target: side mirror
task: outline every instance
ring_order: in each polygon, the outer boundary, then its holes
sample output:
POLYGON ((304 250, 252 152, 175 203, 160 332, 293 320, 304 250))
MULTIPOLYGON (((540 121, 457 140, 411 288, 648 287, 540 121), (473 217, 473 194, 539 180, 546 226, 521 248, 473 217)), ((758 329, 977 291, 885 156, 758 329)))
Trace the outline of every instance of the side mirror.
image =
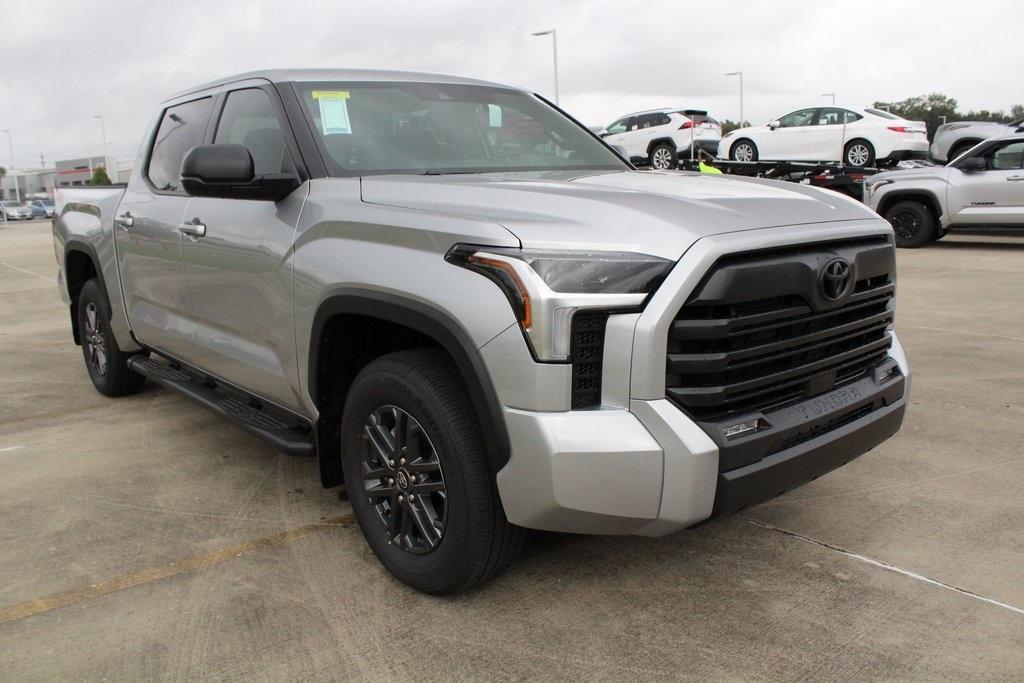
POLYGON ((781 127, 781 122, 778 120, 773 120, 768 123, 768 127, 772 130, 776 130, 774 129, 781 127))
POLYGON ((183 159, 181 171, 182 187, 191 196, 276 201, 282 199, 299 186, 298 178, 291 174, 283 173, 255 176, 252 155, 245 146, 234 144, 199 145, 191 149, 183 159))
POLYGON ((969 157, 958 164, 963 172, 973 172, 982 171, 987 168, 987 163, 985 159, 981 157, 969 157))
POLYGON ((607 131, 602 131, 598 133, 598 136, 602 138, 608 137, 611 133, 607 131))

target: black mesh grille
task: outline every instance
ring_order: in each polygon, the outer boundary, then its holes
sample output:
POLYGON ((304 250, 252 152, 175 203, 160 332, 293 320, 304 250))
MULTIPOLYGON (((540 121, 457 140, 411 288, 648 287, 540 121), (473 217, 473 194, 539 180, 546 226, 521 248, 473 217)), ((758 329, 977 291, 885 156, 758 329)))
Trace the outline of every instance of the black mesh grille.
POLYGON ((893 321, 894 269, 893 249, 887 240, 868 239, 783 250, 764 251, 726 257, 715 264, 674 320, 669 333, 665 395, 698 419, 713 420, 740 413, 768 410, 790 404, 860 378, 886 356, 891 340, 888 330, 893 321), (839 256, 850 262, 855 284, 841 305, 825 300, 818 283, 822 265, 839 256))
POLYGON ((570 356, 572 367, 572 409, 597 407, 601 403, 602 366, 605 329, 608 313, 578 313, 573 317, 570 356))

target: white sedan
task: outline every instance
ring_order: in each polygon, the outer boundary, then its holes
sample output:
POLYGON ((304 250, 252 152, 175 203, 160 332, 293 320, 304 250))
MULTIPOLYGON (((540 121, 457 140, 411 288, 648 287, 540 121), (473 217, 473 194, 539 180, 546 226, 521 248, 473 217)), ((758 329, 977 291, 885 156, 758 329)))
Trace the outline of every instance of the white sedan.
POLYGON ((913 158, 926 158, 929 146, 925 123, 917 121, 908 121, 885 111, 869 108, 827 106, 805 108, 786 115, 765 125, 737 129, 722 137, 718 152, 719 158, 741 161, 836 161, 841 159, 845 164, 860 167, 871 166, 877 162, 893 162, 913 158))

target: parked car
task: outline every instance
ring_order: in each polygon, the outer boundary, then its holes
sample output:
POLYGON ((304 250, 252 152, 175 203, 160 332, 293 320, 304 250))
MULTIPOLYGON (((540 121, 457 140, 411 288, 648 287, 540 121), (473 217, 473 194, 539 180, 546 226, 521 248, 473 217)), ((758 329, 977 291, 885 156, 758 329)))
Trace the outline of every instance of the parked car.
POLYGON ((718 153, 720 158, 742 161, 774 160, 803 161, 840 161, 849 166, 865 167, 880 163, 892 163, 909 158, 925 158, 928 153, 927 131, 924 122, 908 121, 884 111, 870 108, 819 106, 797 110, 761 126, 754 126, 731 131, 722 139, 718 153))
POLYGON ((970 122, 966 121, 946 123, 937 128, 930 149, 931 157, 938 161, 943 162, 954 160, 968 150, 984 140, 1024 131, 1024 119, 1007 124, 992 122, 970 122))
POLYGON ((587 130, 535 95, 508 86, 441 75, 339 70, 255 72, 193 88, 164 102, 154 116, 127 187, 58 188, 54 230, 60 289, 93 386, 107 397, 132 394, 148 379, 179 392, 289 454, 316 455, 322 485, 344 486, 368 546, 395 577, 422 591, 446 595, 477 585, 508 566, 529 528, 581 533, 663 535, 748 506, 810 481, 872 449, 899 430, 907 402, 910 368, 894 332, 895 254, 890 226, 862 204, 832 192, 795 184, 678 172, 636 171, 587 130))
POLYGON ((894 229, 897 247, 918 247, 942 237, 950 230, 962 227, 989 226, 1024 228, 1024 133, 990 139, 980 143, 943 166, 883 172, 869 178, 867 204, 889 221, 894 229))
POLYGON ((632 162, 660 170, 677 168, 678 159, 689 157, 691 144, 695 152, 702 149, 713 155, 717 153, 722 130, 721 124, 703 110, 664 108, 630 114, 622 117, 600 131, 599 135, 610 145, 623 150, 632 162))
POLYGON ((32 210, 33 217, 42 218, 54 218, 55 206, 52 199, 31 199, 26 204, 32 210))
POLYGON ((7 220, 31 219, 33 215, 32 209, 28 206, 16 200, 5 200, 0 203, 0 210, 2 210, 3 217, 7 220))

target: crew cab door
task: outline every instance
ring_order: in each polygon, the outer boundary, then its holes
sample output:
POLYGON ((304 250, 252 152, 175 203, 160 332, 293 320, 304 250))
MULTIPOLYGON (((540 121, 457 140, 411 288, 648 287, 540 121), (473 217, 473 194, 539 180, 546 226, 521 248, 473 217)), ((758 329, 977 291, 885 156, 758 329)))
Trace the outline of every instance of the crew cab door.
POLYGON ((966 171, 958 167, 951 170, 947 192, 947 206, 950 213, 950 222, 959 225, 1024 225, 1024 141, 1010 140, 993 143, 972 156, 985 158, 986 169, 974 171, 966 171))
POLYGON ((783 117, 779 121, 780 125, 773 130, 769 130, 761 136, 758 143, 759 151, 759 158, 767 160, 800 160, 808 158, 809 135, 816 109, 810 108, 791 113, 783 117))
POLYGON ((114 231, 119 270, 127 316, 135 336, 145 345, 187 360, 192 352, 193 320, 182 260, 180 225, 189 199, 181 188, 180 169, 184 154, 203 141, 214 100, 208 96, 167 107, 162 113, 151 142, 149 158, 143 169, 133 176, 114 218, 114 231))
MULTIPOLYGON (((195 325, 193 362, 200 369, 288 408, 299 409, 292 303, 292 248, 296 225, 308 185, 304 184, 281 201, 195 197, 188 202, 184 223, 193 226, 183 238, 182 251, 195 325)), ((213 136, 213 144, 230 143, 244 145, 253 157, 255 174, 295 173, 298 154, 276 92, 269 86, 253 86, 227 92, 217 105, 221 107, 213 136)))

